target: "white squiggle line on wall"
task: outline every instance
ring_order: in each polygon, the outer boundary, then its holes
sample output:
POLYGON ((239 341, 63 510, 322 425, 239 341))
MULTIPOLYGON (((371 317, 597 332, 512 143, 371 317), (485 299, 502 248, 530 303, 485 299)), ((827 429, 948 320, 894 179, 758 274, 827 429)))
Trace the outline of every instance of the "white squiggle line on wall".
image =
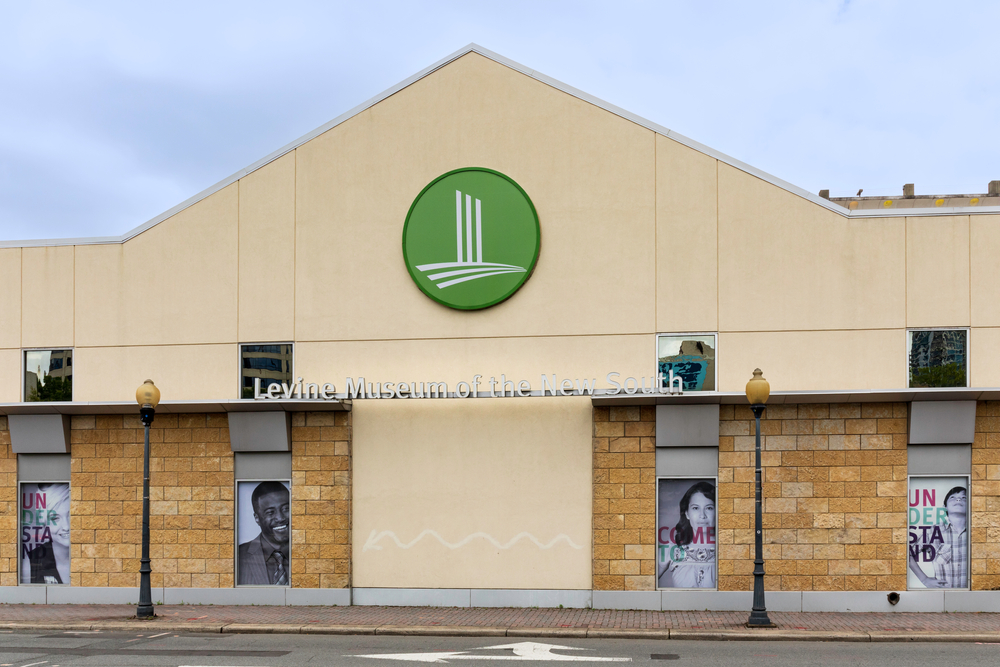
POLYGON ((391 538, 399 548, 408 549, 418 543, 426 536, 432 536, 446 547, 453 550, 464 546, 473 540, 479 538, 485 539, 500 549, 508 549, 522 539, 528 539, 540 549, 545 550, 552 548, 557 542, 564 541, 573 549, 582 549, 583 547, 573 542, 571 538, 564 534, 560 534, 555 537, 547 544, 543 544, 540 540, 530 533, 524 532, 519 533, 505 544, 501 544, 497 539, 484 532, 476 532, 455 543, 449 543, 435 531, 430 529, 424 529, 415 539, 408 543, 404 543, 391 531, 380 531, 372 530, 362 550, 366 551, 383 549, 377 543, 386 537, 391 538))

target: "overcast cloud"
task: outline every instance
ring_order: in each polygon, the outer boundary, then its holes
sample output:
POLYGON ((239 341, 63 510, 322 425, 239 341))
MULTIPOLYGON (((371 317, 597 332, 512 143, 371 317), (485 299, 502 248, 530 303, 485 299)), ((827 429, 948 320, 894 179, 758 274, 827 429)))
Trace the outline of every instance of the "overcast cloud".
POLYGON ((1000 179, 1000 83, 996 77, 1000 2, 848 2, 831 0, 775 2, 358 2, 10 2, 0 0, 0 240, 120 235, 471 42, 633 112, 813 192, 829 187, 832 194, 900 194, 903 183, 914 182, 918 194, 983 193, 989 180, 1000 179))

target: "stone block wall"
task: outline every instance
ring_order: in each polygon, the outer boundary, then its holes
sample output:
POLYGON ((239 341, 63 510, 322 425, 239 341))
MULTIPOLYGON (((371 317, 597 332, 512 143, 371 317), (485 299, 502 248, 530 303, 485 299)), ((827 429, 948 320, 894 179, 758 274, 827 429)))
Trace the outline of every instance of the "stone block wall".
POLYGON ((656 523, 655 500, 655 408, 651 406, 633 407, 595 407, 593 439, 594 530, 593 559, 593 588, 599 590, 655 590, 655 537, 656 523))
MULTIPOLYGON (((761 424, 762 444, 764 552, 767 589, 795 591, 905 590, 907 565, 907 404, 809 404, 768 406, 761 424)), ((750 407, 721 406, 718 502, 719 590, 750 590, 752 586, 755 499, 755 423, 750 407)))
MULTIPOLYGON (((150 433, 150 551, 153 586, 214 588, 233 586, 234 458, 229 446, 228 421, 225 414, 156 415, 150 433)), ((138 416, 73 416, 71 423, 71 495, 71 579, 73 586, 137 586, 141 552, 143 448, 144 430, 138 416)))
POLYGON ((351 413, 346 412, 294 413, 292 435, 292 586, 305 588, 348 588, 351 584, 351 413))
POLYGON ((0 586, 11 586, 17 584, 17 567, 19 543, 18 533, 16 456, 12 451, 7 418, 0 415, 0 586))
POLYGON ((1000 401, 982 401, 977 404, 976 432, 972 450, 972 469, 970 517, 971 535, 971 586, 973 590, 1000 590, 1000 401))

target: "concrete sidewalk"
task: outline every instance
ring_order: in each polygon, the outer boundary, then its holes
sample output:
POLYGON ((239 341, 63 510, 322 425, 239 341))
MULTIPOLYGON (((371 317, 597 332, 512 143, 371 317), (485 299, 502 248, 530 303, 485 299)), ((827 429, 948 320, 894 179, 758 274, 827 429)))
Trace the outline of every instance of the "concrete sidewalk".
POLYGON ((774 612, 769 615, 778 628, 751 630, 744 627, 748 612, 673 612, 564 609, 396 607, 157 606, 155 619, 143 622, 134 618, 134 607, 125 605, 0 605, 0 630, 21 632, 77 631, 138 632, 259 633, 510 637, 691 639, 712 640, 741 639, 812 641, 956 641, 1000 643, 1000 613, 804 613, 774 612))

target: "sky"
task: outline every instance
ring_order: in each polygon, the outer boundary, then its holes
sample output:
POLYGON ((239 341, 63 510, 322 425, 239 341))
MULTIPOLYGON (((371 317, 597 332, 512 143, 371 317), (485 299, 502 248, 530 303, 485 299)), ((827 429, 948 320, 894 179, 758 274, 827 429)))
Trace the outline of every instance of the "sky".
POLYGON ((812 192, 830 188, 831 195, 901 195, 903 183, 915 183, 917 194, 985 193, 988 181, 1000 179, 1000 80, 996 76, 1000 3, 812 0, 740 2, 519 1, 409 2, 213 2, 29 2, 0 0, 0 240, 12 240, 121 235, 470 43, 482 46, 812 192))

